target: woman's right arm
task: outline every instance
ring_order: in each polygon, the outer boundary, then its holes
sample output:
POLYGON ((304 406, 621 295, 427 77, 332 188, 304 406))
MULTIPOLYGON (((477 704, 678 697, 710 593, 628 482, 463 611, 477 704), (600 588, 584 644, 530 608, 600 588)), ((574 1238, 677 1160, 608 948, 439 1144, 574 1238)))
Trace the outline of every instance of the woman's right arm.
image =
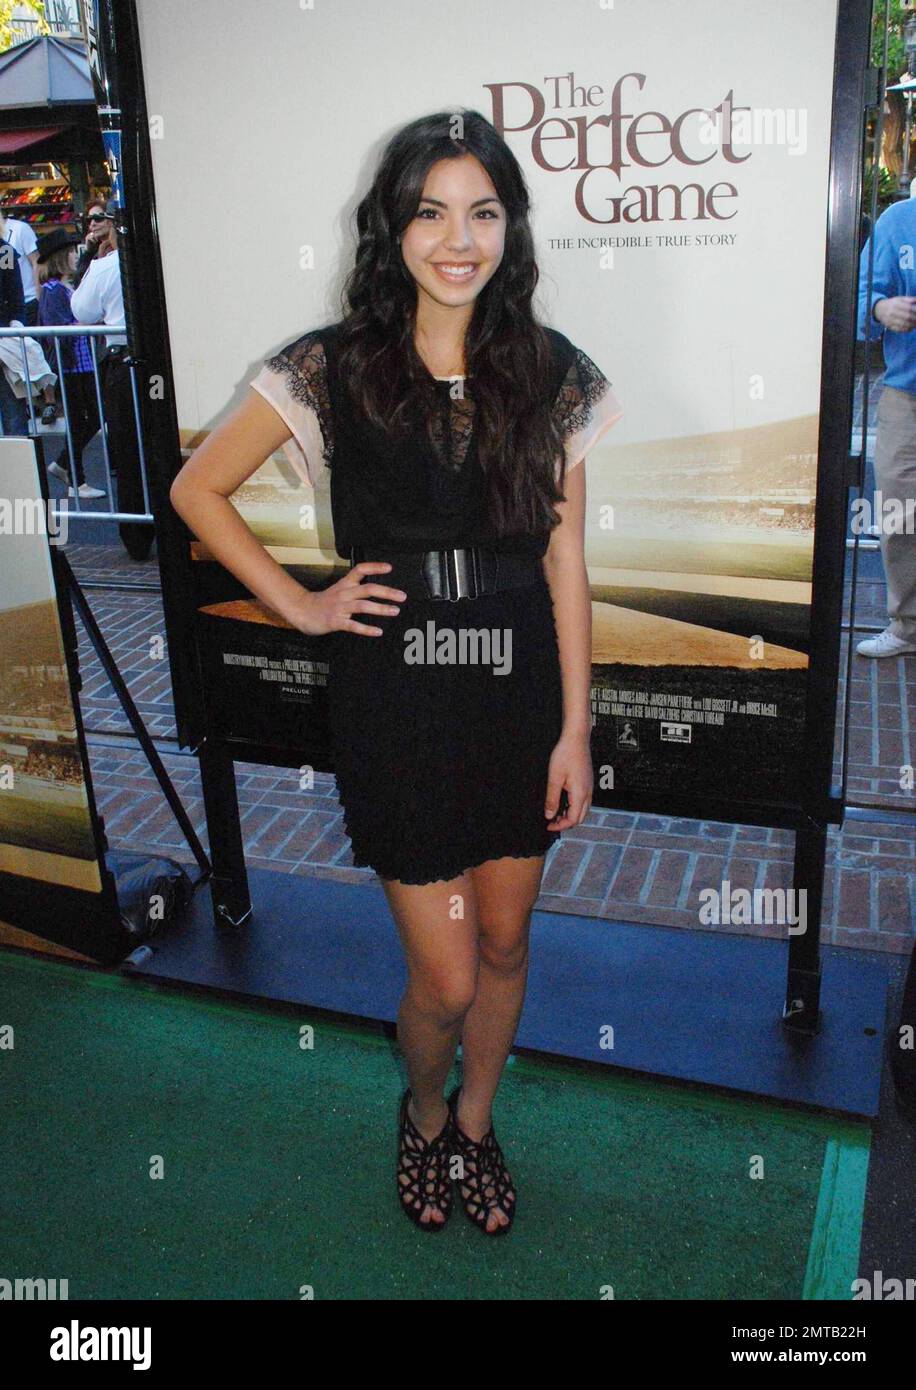
POLYGON ((407 597, 402 591, 377 584, 361 584, 364 575, 385 572, 392 567, 385 562, 365 562, 354 567, 342 580, 317 593, 299 584, 269 553, 252 532, 228 497, 293 435, 276 410, 257 391, 249 391, 241 404, 211 431, 184 464, 171 485, 169 496, 173 507, 216 560, 239 579, 247 589, 280 616, 304 633, 319 634, 340 629, 381 636, 381 630, 354 621, 350 615, 355 611, 395 614, 399 609, 369 601, 369 594, 394 600, 407 597))

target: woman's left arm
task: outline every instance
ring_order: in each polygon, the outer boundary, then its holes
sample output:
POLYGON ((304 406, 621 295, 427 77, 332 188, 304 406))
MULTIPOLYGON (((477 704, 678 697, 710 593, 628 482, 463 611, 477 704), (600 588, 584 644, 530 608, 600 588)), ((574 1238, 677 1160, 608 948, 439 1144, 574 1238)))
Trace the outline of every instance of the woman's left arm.
POLYGON ((562 676, 563 718, 561 735, 550 758, 545 810, 550 830, 561 830, 581 823, 590 808, 594 781, 591 751, 591 708, 592 630, 590 589, 584 554, 584 527, 586 496, 585 460, 567 470, 564 486, 566 501, 555 505, 561 522, 553 529, 542 564, 553 602, 562 676), (568 800, 567 810, 559 816, 560 794, 565 787, 568 800))

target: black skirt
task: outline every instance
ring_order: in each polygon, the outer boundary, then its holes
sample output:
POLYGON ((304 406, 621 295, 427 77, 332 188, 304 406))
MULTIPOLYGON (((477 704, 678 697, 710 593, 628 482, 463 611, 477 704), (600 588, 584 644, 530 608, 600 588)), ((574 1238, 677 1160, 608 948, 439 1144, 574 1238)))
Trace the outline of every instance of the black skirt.
MULTIPOLYGON (((545 577, 531 585, 453 601, 409 598, 396 616, 356 613, 355 620, 385 629, 381 637, 339 631, 330 635, 328 687, 330 720, 334 740, 336 782, 356 866, 372 867, 379 876, 417 885, 451 878, 489 859, 543 855, 561 834, 548 828, 544 812, 549 758, 562 730, 562 682, 553 606, 545 577), (408 661, 408 654, 445 659, 408 661)), ((397 587, 392 571, 378 576, 378 582, 397 587)))

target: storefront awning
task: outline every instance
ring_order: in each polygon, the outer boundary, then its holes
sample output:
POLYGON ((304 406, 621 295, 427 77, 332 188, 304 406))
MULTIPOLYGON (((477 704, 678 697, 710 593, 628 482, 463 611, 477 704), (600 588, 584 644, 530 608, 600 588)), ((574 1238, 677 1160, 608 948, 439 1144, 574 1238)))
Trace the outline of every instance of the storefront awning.
POLYGON ((53 126, 23 130, 0 131, 0 154, 10 154, 44 140, 61 132, 66 127, 60 126, 53 126))

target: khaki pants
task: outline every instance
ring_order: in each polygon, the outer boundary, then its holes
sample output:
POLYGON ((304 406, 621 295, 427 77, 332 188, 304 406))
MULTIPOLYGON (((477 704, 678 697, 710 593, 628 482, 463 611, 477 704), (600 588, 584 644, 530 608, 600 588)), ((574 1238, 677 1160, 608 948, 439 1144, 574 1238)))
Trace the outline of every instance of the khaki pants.
MULTIPOLYGON (((916 394, 890 387, 883 387, 877 409, 877 432, 874 465, 876 484, 886 508, 889 500, 900 501, 905 513, 912 513, 913 500, 916 496, 916 394)), ((903 640, 916 641, 916 537, 904 528, 900 534, 890 534, 887 520, 878 513, 874 519, 881 527, 880 543, 887 585, 888 613, 892 633, 903 640)))

